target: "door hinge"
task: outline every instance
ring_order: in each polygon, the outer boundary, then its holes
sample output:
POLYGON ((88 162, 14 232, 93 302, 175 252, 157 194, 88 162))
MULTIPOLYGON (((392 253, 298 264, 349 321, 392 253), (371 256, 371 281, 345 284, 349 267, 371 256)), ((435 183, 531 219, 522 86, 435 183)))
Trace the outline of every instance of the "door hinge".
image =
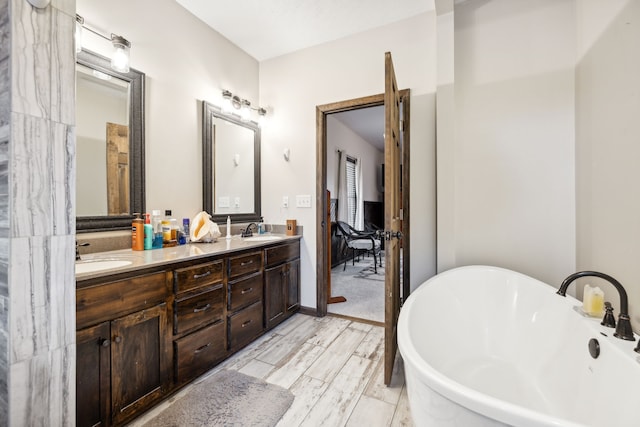
POLYGON ((405 129, 404 126, 404 120, 400 120, 399 125, 400 131, 403 131, 403 133, 405 129))

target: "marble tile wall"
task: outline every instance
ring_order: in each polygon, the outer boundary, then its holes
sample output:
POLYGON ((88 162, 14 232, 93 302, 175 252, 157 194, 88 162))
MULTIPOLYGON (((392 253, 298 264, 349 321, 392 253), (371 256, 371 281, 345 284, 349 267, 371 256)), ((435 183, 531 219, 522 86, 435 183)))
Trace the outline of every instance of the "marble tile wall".
POLYGON ((9 86, 1 91, 8 99, 0 98, 0 370, 0 425, 73 425, 75 421, 75 280, 74 276, 75 200, 75 58, 73 37, 75 20, 75 0, 55 0, 45 9, 35 9, 25 0, 0 0, 0 82, 9 86))
POLYGON ((9 54, 10 48, 9 0, 0 0, 0 425, 8 425, 9 396, 8 387, 9 360, 8 355, 9 344, 8 308, 8 262, 9 258, 8 219, 9 190, 8 173, 10 105, 10 83, 9 68, 10 58, 9 54))

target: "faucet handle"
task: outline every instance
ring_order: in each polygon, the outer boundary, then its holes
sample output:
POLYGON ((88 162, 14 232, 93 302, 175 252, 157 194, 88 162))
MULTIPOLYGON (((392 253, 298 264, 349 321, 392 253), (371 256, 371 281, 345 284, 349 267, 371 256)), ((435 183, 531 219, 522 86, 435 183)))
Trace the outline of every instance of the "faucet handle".
POLYGON ((605 314, 601 324, 602 325, 606 327, 614 328, 616 327, 616 323, 615 318, 613 314, 613 310, 614 310, 610 302, 606 302, 604 303, 605 307, 605 314))

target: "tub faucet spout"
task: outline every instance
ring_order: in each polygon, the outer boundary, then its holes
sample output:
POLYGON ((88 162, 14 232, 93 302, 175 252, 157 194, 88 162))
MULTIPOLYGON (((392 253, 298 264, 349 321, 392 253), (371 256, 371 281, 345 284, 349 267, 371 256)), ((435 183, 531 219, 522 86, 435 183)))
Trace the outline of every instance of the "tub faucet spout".
POLYGON ((562 296, 566 296, 566 291, 569 285, 578 278, 589 276, 597 277, 605 280, 612 284, 616 289, 618 291, 620 299, 620 312, 614 336, 624 340, 635 341, 628 311, 628 299, 626 291, 619 281, 606 274, 594 271, 581 271, 568 276, 562 283, 560 287, 556 293, 562 296))

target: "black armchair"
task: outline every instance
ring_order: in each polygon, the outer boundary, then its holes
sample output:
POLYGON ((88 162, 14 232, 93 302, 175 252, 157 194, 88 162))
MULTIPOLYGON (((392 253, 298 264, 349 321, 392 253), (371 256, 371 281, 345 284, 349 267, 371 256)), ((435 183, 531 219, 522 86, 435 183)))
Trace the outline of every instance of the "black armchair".
MULTIPOLYGON (((336 225, 345 242, 345 250, 351 249, 352 255, 353 265, 355 265, 355 255, 364 252, 372 252, 374 259, 374 270, 377 274, 377 267, 379 260, 381 242, 376 231, 366 231, 358 230, 343 221, 337 221, 336 225)), ((343 270, 346 269, 346 260, 345 258, 343 270)))

